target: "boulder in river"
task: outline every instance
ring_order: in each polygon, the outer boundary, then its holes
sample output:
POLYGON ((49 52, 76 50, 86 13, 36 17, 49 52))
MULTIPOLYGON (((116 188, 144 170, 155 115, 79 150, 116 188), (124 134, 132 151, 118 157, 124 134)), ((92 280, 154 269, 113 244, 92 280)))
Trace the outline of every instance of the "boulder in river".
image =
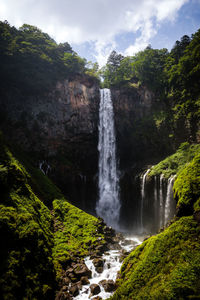
POLYGON ((97 284, 91 284, 90 288, 91 292, 91 296, 99 294, 101 290, 100 289, 99 285, 97 284))
POLYGON ((114 281, 112 280, 103 280, 98 283, 102 286, 103 286, 104 290, 107 292, 112 292, 116 289, 116 285, 114 281))
POLYGON ((81 280, 82 285, 86 285, 90 283, 88 277, 87 276, 83 276, 82 275, 81 280))
POLYGON ((79 289, 77 284, 73 284, 70 288, 69 291, 72 296, 75 297, 79 294, 79 289))
POLYGON ((85 276, 89 278, 91 278, 92 273, 84 263, 79 263, 81 264, 77 264, 75 265, 73 270, 75 275, 76 275, 81 278, 81 277, 85 276))
POLYGON ((63 292, 61 291, 57 293, 55 300, 72 300, 72 299, 71 295, 67 292, 63 292))

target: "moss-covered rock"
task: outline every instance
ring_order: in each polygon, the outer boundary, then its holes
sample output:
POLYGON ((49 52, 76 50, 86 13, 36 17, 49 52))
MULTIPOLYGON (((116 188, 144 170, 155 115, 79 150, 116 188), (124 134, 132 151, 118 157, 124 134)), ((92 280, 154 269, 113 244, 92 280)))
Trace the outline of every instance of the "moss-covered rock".
POLYGON ((185 168, 179 173, 174 185, 174 192, 175 198, 177 201, 177 215, 180 216, 186 215, 190 215, 194 213, 200 212, 200 154, 197 154, 191 162, 187 164, 185 168))
POLYGON ((164 174, 165 178, 169 178, 171 176, 176 174, 184 168, 186 163, 190 162, 194 157, 196 155, 200 152, 200 145, 198 144, 191 144, 191 145, 187 142, 181 144, 178 150, 172 155, 163 160, 159 163, 157 165, 153 166, 150 173, 149 172, 149 176, 155 176, 157 175, 164 174))
POLYGON ((1 259, 0 272, 0 294, 3 299, 53 299, 55 287, 55 274, 52 257, 53 237, 53 230, 51 214, 48 209, 33 192, 29 184, 30 175, 26 171, 24 167, 16 160, 8 149, 4 146, 1 137, 0 146, 0 188, 1 192, 0 209, 0 232, 1 240, 0 255, 1 259))
POLYGON ((63 199, 59 200, 54 200, 53 205, 53 209, 55 232, 54 236, 55 238, 55 246, 53 250, 53 254, 55 265, 59 275, 62 269, 74 256, 79 258, 88 255, 90 250, 101 244, 105 244, 104 234, 99 232, 98 228, 100 225, 100 221, 96 218, 86 213, 72 205, 63 199))
POLYGON ((115 300, 120 299, 181 299, 200 299, 200 145, 190 145, 184 142, 176 153, 153 167, 149 175, 154 176, 162 174, 167 178, 174 174, 178 174, 174 186, 174 195, 177 202, 177 215, 170 226, 161 233, 146 240, 131 253, 125 260, 121 269, 119 279, 117 280, 118 288, 111 299, 115 300))
POLYGON ((187 217, 183 217, 175 222, 163 232, 150 238, 137 247, 125 260, 120 272, 120 277, 118 280, 118 288, 114 295, 110 299, 116 300, 119 299, 177 299, 188 299, 200 295, 200 225, 194 220, 192 216, 187 217))

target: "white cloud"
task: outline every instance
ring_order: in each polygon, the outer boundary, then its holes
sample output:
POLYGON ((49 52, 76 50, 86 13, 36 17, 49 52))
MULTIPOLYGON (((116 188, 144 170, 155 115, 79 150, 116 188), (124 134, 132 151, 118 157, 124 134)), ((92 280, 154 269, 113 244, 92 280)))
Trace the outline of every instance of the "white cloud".
POLYGON ((108 54, 117 44, 115 38, 118 34, 127 32, 140 33, 140 36, 126 49, 125 53, 130 54, 142 49, 148 45, 150 40, 157 32, 158 25, 165 20, 173 21, 182 5, 189 1, 189 0, 104 0, 19 0, 0 0, 0 19, 3 20, 7 19, 12 25, 19 26, 26 22, 37 26, 48 33, 59 42, 67 41, 70 43, 80 44, 89 41, 95 42, 96 58, 101 65, 106 61, 108 54))

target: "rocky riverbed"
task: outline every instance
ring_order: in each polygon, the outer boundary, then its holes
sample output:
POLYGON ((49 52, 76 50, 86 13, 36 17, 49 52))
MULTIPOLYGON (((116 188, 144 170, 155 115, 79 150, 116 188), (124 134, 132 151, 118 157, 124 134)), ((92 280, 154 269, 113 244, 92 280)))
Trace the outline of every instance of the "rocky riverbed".
POLYGON ((126 237, 120 233, 116 233, 112 228, 105 225, 104 227, 104 233, 106 237, 107 245, 100 245, 93 249, 91 248, 90 255, 84 259, 77 259, 71 262, 67 267, 60 283, 60 290, 56 296, 56 300, 61 300, 66 299, 73 300, 71 299, 82 300, 91 299, 95 300, 106 299, 116 290, 116 279, 124 258, 138 245, 142 242, 139 237, 126 237))

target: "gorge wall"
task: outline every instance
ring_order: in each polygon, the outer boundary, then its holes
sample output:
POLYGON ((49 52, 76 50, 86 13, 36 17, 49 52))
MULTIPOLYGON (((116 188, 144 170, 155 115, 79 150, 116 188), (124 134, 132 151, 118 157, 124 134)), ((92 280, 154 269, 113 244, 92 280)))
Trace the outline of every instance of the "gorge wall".
POLYGON ((8 141, 15 145, 18 151, 19 148, 28 154, 28 159, 31 159, 33 164, 41 168, 61 189, 71 202, 74 202, 85 209, 85 202, 87 199, 87 211, 92 210, 95 206, 93 202, 96 200, 96 184, 94 176, 98 173, 98 155, 97 151, 98 135, 99 86, 97 81, 93 78, 85 76, 76 76, 74 79, 58 82, 47 94, 36 94, 31 96, 21 93, 19 89, 15 90, 14 88, 1 95, 1 110, 2 114, 1 123, 1 127, 8 141))
MULTIPOLYGON (((15 144, 17 150, 22 149, 29 157, 34 165, 38 167, 54 181, 66 196, 68 200, 90 213, 95 214, 96 202, 98 198, 98 152, 97 148, 98 140, 99 105, 100 95, 98 82, 88 76, 77 76, 72 79, 59 82, 48 93, 41 95, 37 94, 30 96, 22 94, 19 90, 12 89, 1 96, 2 117, 1 127, 8 140, 15 144)), ((145 87, 136 85, 129 88, 112 89, 111 92, 115 118, 116 137, 118 162, 120 171, 121 225, 132 230, 136 226, 141 196, 140 175, 148 166, 157 162, 169 153, 172 148, 168 136, 168 128, 165 123, 156 121, 156 117, 166 108, 153 93, 145 87)))
MULTIPOLYGON (((162 102, 154 93, 144 86, 139 86, 135 85, 128 88, 112 89, 112 97, 114 106, 117 141, 117 148, 121 173, 120 178, 121 217, 121 226, 127 229, 134 230, 140 230, 140 214, 142 197, 141 188, 141 177, 148 168, 161 160, 173 150, 173 143, 169 137, 170 129, 162 115, 168 110, 167 102, 162 102)), ((145 222, 152 232, 157 229, 152 219, 153 213, 153 208, 148 208, 147 212, 144 216, 145 222)), ((154 186, 153 181, 149 186, 150 192, 148 193, 149 199, 149 203, 153 202, 154 186)))

